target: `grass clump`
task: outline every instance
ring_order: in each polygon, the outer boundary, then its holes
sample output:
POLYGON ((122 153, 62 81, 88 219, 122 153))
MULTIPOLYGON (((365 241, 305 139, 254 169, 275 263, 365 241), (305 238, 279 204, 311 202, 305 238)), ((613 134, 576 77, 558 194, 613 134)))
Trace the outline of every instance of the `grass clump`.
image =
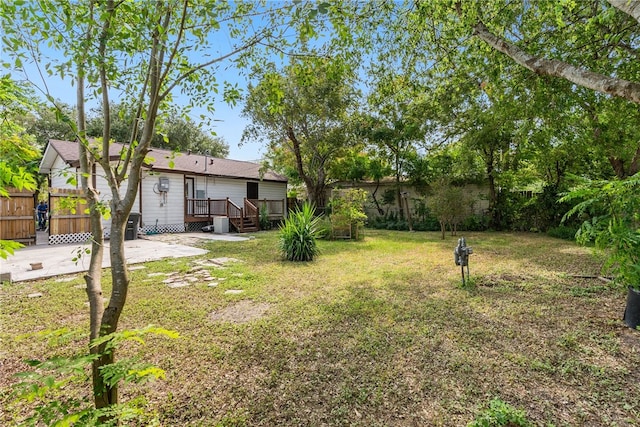
POLYGON ((528 421, 525 412, 512 406, 498 398, 494 398, 489 403, 489 407, 484 410, 477 416, 475 420, 468 424, 468 427, 527 427, 532 426, 532 423, 528 421))
POLYGON ((280 250, 286 260, 293 261, 312 261, 318 253, 318 248, 316 240, 319 236, 320 226, 320 219, 315 216, 315 209, 309 204, 305 203, 302 208, 290 213, 287 219, 280 229, 280 250))

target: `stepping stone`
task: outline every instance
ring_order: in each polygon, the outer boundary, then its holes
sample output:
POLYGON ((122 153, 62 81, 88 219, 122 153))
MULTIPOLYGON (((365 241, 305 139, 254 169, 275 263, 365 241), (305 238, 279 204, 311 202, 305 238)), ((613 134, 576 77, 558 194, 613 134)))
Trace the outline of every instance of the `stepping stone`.
POLYGON ((238 295, 244 293, 244 290, 231 289, 226 291, 225 290, 224 294, 231 295, 238 295))
POLYGON ((234 258, 226 257, 219 257, 221 258, 216 258, 195 262, 199 265, 204 266, 210 266, 218 268, 223 268, 225 264, 233 262, 242 262, 239 260, 234 258))
POLYGON ((237 277, 243 277, 244 275, 244 273, 233 273, 232 276, 237 277))
POLYGON ((176 279, 174 278, 169 278, 164 280, 161 282, 167 284, 173 283, 176 279))
POLYGON ((73 286, 74 288, 79 289, 87 289, 87 285, 85 284, 81 284, 73 286))
POLYGON ((147 267, 143 265, 137 265, 139 266, 135 266, 129 267, 129 271, 133 271, 140 270, 148 268, 147 267))
POLYGON ((234 258, 226 257, 221 257, 219 258, 209 259, 209 261, 215 264, 223 265, 228 263, 235 262, 240 262, 240 260, 234 258))
POLYGON ((179 288, 188 286, 192 283, 184 282, 176 282, 168 284, 168 287, 173 289, 174 288, 179 288))
POLYGON ((59 283, 64 282, 68 282, 72 281, 76 279, 75 277, 63 277, 55 280, 55 282, 59 283))
POLYGON ((27 295, 28 298, 38 298, 43 296, 43 293, 39 292, 35 292, 37 293, 32 293, 27 295))
POLYGON ((185 280, 189 282, 198 282, 199 280, 198 278, 189 276, 190 277, 186 277, 185 280))
POLYGON ((219 283, 217 282, 211 282, 206 286, 211 287, 217 287, 219 283))

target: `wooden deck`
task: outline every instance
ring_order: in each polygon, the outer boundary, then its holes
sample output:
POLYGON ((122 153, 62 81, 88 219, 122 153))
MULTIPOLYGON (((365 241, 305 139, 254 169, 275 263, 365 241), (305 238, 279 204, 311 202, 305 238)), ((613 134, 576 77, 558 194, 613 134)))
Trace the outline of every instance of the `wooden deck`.
POLYGON ((214 217, 219 216, 228 217, 231 226, 239 232, 252 232, 260 230, 260 209, 266 209, 268 218, 271 221, 284 219, 286 210, 286 200, 271 200, 267 199, 255 200, 244 199, 243 207, 238 206, 228 198, 226 199, 193 199, 187 198, 185 201, 185 209, 184 218, 186 223, 197 222, 206 222, 212 225, 214 217))

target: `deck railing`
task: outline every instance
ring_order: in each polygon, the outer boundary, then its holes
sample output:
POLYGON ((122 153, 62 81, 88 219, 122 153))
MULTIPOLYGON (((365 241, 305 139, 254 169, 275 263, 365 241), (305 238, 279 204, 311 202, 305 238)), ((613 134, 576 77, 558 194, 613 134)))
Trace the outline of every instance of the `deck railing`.
POLYGON ((244 198, 244 211, 246 215, 246 217, 250 219, 256 226, 258 228, 260 223, 259 218, 259 208, 248 199, 244 198))
POLYGON ((243 222, 244 214, 244 210, 231 201, 232 200, 227 199, 227 217, 229 218, 229 222, 235 226, 237 230, 241 233, 244 231, 244 220, 243 222))
POLYGON ((245 199, 242 208, 228 198, 224 199, 203 199, 187 198, 185 201, 185 222, 194 222, 207 221, 212 223, 215 216, 224 216, 228 217, 230 222, 241 232, 252 224, 256 227, 259 227, 260 219, 260 209, 266 209, 269 220, 277 220, 285 218, 286 208, 286 200, 254 199, 245 199))
POLYGON ((270 220, 277 220, 284 219, 286 210, 286 199, 249 199, 253 205, 255 205, 261 211, 266 209, 267 215, 270 220))

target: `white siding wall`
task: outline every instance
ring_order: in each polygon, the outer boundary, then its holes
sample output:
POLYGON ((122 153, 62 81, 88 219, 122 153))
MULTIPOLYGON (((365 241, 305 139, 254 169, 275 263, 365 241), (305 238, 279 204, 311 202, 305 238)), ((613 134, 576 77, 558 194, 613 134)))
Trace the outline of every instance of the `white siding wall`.
POLYGON ((287 187, 286 183, 266 182, 259 182, 259 199, 266 199, 279 200, 286 199, 287 191, 287 187))
POLYGON ((146 170, 143 174, 141 190, 142 196, 142 226, 147 227, 155 226, 157 220, 159 225, 177 225, 184 224, 184 178, 182 174, 174 173, 149 174, 146 170), (169 191, 164 194, 158 193, 157 186, 160 177, 165 177, 169 179, 169 191))
MULTIPOLYGON (((207 198, 216 199, 224 199, 228 197, 238 206, 242 206, 247 194, 247 181, 239 179, 231 179, 215 177, 197 177, 196 182, 196 190, 206 189, 205 193, 207 198)), ((258 184, 258 194, 260 199, 286 199, 286 183, 264 182, 260 181, 258 184)))
MULTIPOLYGON (((96 181, 95 179, 96 188, 99 192, 99 200, 108 206, 112 198, 111 190, 106 180, 102 167, 96 164, 96 181)), ((106 235, 110 234, 111 223, 111 219, 103 219, 103 225, 106 235)), ((131 210, 132 213, 139 213, 139 199, 140 195, 136 193, 136 200, 135 200, 131 210)), ((123 192, 127 190, 128 180, 126 179, 120 184, 121 197, 124 196, 123 192)))
POLYGON ((77 169, 72 167, 67 164, 57 155, 51 169, 50 176, 52 188, 58 188, 71 189, 80 188, 80 181, 79 176, 77 173, 77 169), (73 185, 67 182, 71 175, 76 175, 77 185, 73 185))
MULTIPOLYGON (((206 197, 213 199, 224 199, 228 197, 230 198, 232 202, 241 207, 242 207, 246 196, 246 180, 239 180, 215 177, 208 177, 206 180, 206 197)), ((204 184, 204 176, 201 180, 204 184)))

